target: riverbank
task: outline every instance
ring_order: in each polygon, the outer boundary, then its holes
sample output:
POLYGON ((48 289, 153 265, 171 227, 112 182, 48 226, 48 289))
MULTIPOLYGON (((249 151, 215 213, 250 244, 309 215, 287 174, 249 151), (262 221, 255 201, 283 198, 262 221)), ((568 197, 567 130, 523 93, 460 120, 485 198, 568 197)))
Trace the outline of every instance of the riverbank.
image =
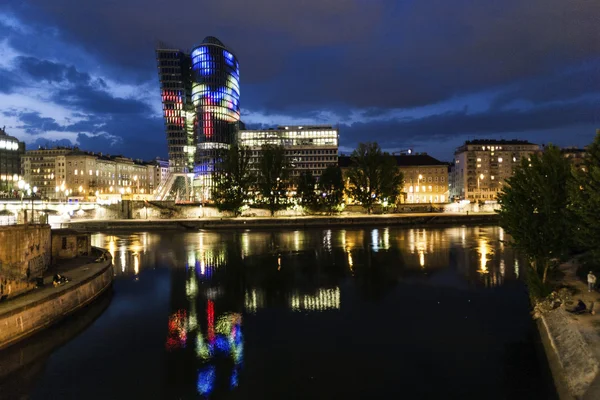
POLYGON ((461 213, 415 213, 411 214, 397 214, 353 216, 323 216, 263 218, 259 217, 247 218, 212 218, 190 219, 131 219, 109 220, 80 220, 62 224, 62 228, 69 228, 81 231, 141 230, 188 230, 211 229, 264 229, 293 228, 297 229, 310 228, 350 227, 371 226, 393 226, 420 227, 452 225, 496 225, 498 221, 498 215, 494 213, 465 214, 461 213))
POLYGON ((578 266, 576 262, 572 261, 560 265, 560 271, 565 275, 560 283, 571 291, 573 297, 560 307, 543 314, 538 320, 538 326, 558 393, 561 400, 582 399, 600 399, 600 293, 596 291, 588 292, 586 283, 577 277, 576 273, 578 266), (567 311, 573 309, 580 299, 584 302, 589 309, 594 310, 593 313, 574 314, 567 311))
POLYGON ((91 302, 111 287, 113 277, 112 260, 109 253, 105 250, 100 249, 105 255, 102 261, 96 263, 93 257, 80 257, 64 262, 51 271, 51 274, 44 277, 44 285, 26 294, 0 303, 0 349, 5 348, 58 322, 91 302), (52 274, 58 272, 68 277, 70 281, 57 287, 52 286, 52 274))

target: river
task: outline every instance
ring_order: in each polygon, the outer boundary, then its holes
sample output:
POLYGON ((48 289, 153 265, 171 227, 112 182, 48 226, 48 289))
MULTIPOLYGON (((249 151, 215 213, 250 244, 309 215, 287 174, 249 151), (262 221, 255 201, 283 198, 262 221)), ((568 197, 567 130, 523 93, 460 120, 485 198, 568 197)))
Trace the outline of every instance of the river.
MULTIPOLYGON (((82 311, 56 326, 10 349, 12 356, 34 351, 53 337, 61 338, 39 353, 39 358, 8 377, 0 377, 0 398, 138 399, 335 399, 397 398, 420 399, 555 399, 552 383, 529 311, 527 294, 522 279, 524 263, 504 242, 504 231, 496 227, 461 227, 432 229, 383 228, 362 229, 214 232, 152 232, 93 235, 93 244, 108 249, 114 257, 115 279, 113 293, 101 301, 107 304, 82 311)), ((10 358, 0 352, 0 363, 10 358)))

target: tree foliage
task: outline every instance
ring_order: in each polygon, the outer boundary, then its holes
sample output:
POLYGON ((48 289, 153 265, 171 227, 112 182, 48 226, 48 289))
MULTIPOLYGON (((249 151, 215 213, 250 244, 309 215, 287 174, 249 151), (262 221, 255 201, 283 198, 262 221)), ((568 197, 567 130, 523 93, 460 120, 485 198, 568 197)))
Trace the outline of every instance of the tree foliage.
POLYGON ((212 190, 212 196, 219 211, 233 212, 235 216, 239 216, 243 207, 249 198, 249 190, 255 181, 255 177, 251 172, 249 167, 251 154, 249 150, 234 144, 227 150, 221 154, 221 160, 216 171, 212 174, 215 184, 212 190))
POLYGON ((267 207, 272 217, 276 211, 287 208, 288 205, 286 192, 289 182, 290 168, 285 156, 285 150, 282 146, 264 145, 262 148, 262 157, 259 162, 259 171, 257 179, 257 187, 260 194, 262 203, 267 207))
POLYGON ((301 205, 309 211, 313 211, 317 209, 317 195, 315 190, 316 186, 316 180, 310 172, 306 171, 301 173, 296 180, 296 197, 301 205))
POLYGON ((318 182, 318 187, 320 195, 319 202, 323 210, 330 214, 338 210, 343 201, 344 187, 344 183, 342 173, 338 165, 327 167, 323 172, 318 182))
POLYGON ((360 203, 371 213, 374 204, 385 201, 394 203, 400 192, 401 186, 403 182, 403 176, 399 169, 393 156, 383 152, 377 143, 360 143, 351 156, 351 160, 352 164, 348 173, 349 182, 348 195, 360 203))
POLYGON ((595 138, 594 142, 587 148, 587 155, 581 168, 573 169, 574 178, 571 187, 571 196, 572 200, 571 209, 577 220, 577 225, 574 231, 574 237, 580 250, 588 251, 594 264, 600 262, 600 130, 595 138))
POLYGON ((551 145, 541 154, 532 154, 529 159, 523 158, 520 165, 516 168, 512 177, 508 179, 498 198, 501 208, 499 212, 500 224, 512 237, 512 245, 523 252, 530 260, 531 268, 528 272, 530 292, 534 297, 543 296, 548 287, 548 271, 561 259, 567 255, 571 243, 570 239, 571 217, 568 206, 570 200, 568 187, 572 178, 570 166, 557 147, 551 145))

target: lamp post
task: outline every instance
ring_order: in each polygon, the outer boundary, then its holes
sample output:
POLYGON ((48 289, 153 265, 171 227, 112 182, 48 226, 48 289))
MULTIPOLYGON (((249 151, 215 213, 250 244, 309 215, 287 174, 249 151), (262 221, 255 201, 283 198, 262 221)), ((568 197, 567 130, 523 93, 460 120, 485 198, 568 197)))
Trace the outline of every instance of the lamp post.
POLYGON ((37 192, 38 189, 36 185, 32 188, 31 199, 31 221, 32 223, 35 222, 34 219, 34 197, 37 192))
MULTIPOLYGON (((417 187, 421 188, 420 187, 420 180, 424 178, 423 177, 420 173, 418 176, 418 183, 417 187)), ((417 196, 417 202, 420 202, 418 201, 419 197, 420 196, 417 196)), ((419 191, 420 193, 420 188, 419 191)))
POLYGON ((480 181, 484 181, 483 180, 485 176, 482 174, 481 173, 478 177, 477 181, 478 193, 478 197, 481 198, 481 192, 480 185, 480 181))

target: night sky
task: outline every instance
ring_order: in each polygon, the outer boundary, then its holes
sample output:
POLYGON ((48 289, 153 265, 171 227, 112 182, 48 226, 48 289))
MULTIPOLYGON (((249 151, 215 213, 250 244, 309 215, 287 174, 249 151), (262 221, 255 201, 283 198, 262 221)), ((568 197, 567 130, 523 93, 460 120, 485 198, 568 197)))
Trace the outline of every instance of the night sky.
POLYGON ((186 50, 207 36, 216 36, 234 51, 240 62, 242 120, 251 128, 291 124, 339 124, 342 152, 350 152, 358 142, 376 140, 388 151, 410 148, 450 161, 455 148, 468 139, 526 139, 533 142, 582 147, 591 142, 600 123, 600 3, 596 0, 354 0, 222 0, 218 1, 112 0, 7 0, 0 2, 0 127, 5 125, 8 133, 25 141, 30 149, 42 145, 77 145, 83 149, 146 159, 167 156, 154 49, 158 40, 186 50))

